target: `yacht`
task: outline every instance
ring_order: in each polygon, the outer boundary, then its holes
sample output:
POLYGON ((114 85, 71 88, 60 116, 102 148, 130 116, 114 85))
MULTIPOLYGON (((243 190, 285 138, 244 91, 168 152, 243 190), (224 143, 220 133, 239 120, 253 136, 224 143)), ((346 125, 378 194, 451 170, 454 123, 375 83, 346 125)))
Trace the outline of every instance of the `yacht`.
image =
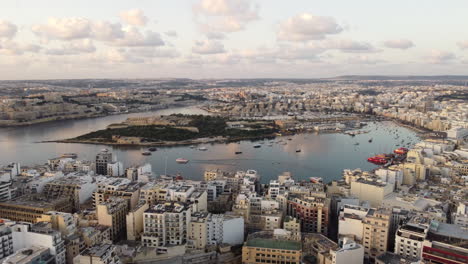
POLYGON ((199 147, 198 150, 201 151, 207 151, 207 148, 205 147, 199 147))
POLYGON ((180 158, 176 159, 176 162, 180 164, 186 164, 190 161, 188 160, 183 158, 180 158))

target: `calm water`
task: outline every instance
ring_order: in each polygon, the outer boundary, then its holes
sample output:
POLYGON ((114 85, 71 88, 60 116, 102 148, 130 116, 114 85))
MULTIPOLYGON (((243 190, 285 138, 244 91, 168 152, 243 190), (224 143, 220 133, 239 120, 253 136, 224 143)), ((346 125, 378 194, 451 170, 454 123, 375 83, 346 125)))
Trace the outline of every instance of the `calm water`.
POLYGON ((77 153, 80 159, 92 160, 101 149, 108 148, 117 155, 118 160, 123 162, 125 166, 137 165, 148 162, 152 164, 153 172, 164 175, 165 169, 165 161, 167 156, 167 174, 181 173, 186 179, 202 179, 204 170, 217 168, 233 171, 237 170, 256 169, 262 176, 262 181, 267 182, 285 171, 290 171, 296 179, 306 179, 310 177, 323 177, 325 181, 341 178, 342 170, 347 168, 369 170, 377 167, 365 161, 370 155, 393 151, 403 141, 416 143, 418 138, 414 132, 405 128, 397 126, 390 122, 371 123, 363 129, 371 132, 367 134, 363 134, 352 137, 342 134, 317 134, 313 133, 301 134, 289 137, 278 137, 272 141, 282 140, 288 144, 284 145, 275 143, 271 146, 267 146, 271 140, 265 140, 261 148, 253 148, 253 145, 261 142, 243 141, 239 143, 199 145, 194 150, 186 146, 161 148, 150 156, 140 155, 144 148, 112 147, 100 145, 49 143, 34 143, 40 141, 69 138, 103 128, 112 123, 120 122, 131 116, 147 116, 153 114, 169 114, 173 113, 200 114, 205 112, 194 107, 161 110, 149 113, 123 115, 83 120, 73 120, 16 128, 0 129, 0 165, 10 162, 19 162, 24 165, 43 164, 50 158, 69 152, 77 153), (191 160, 188 164, 182 165, 174 161, 181 157, 191 160), (200 151, 196 149, 201 146, 207 147, 209 151, 200 151), (242 155, 235 155, 235 151, 243 151, 242 155), (395 132, 399 134, 399 138, 395 140, 395 132), (369 144, 368 139, 373 137, 373 142, 369 144), (302 149, 298 154, 295 149, 302 149))

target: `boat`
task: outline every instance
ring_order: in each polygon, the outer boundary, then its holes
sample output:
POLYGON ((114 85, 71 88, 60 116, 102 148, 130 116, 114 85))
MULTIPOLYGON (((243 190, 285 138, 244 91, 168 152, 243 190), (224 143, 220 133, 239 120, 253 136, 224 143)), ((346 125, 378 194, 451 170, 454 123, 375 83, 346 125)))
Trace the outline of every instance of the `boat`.
POLYGON ((381 157, 375 156, 373 157, 371 157, 367 159, 368 162, 378 165, 383 165, 387 163, 387 159, 381 157))
POLYGON ((79 156, 75 153, 65 153, 61 155, 61 158, 68 158, 75 159, 79 156))
POLYGON ((256 148, 260 148, 262 146, 258 144, 257 144, 252 147, 256 148))
POLYGON ((322 183, 323 181, 324 180, 320 177, 310 177, 309 179, 311 183, 322 183))
POLYGON ((395 154, 402 155, 406 154, 408 151, 408 149, 403 147, 401 147, 394 150, 394 152, 395 154))
POLYGON ((237 155, 242 154, 242 151, 236 151, 235 154, 237 155))
POLYGON ((359 145, 359 143, 357 142, 355 143, 353 144, 355 145, 359 145))
POLYGON ((288 138, 287 140, 291 141, 292 139, 293 138, 288 138))
POLYGON ((176 159, 176 162, 180 164, 186 164, 190 161, 188 160, 183 158, 180 158, 176 159))
POLYGON ((301 152, 301 149, 297 149, 296 152, 297 153, 301 152))
POLYGON ((269 147, 272 147, 274 145, 272 144, 268 144, 269 147))
POLYGON ((144 151, 143 153, 142 151, 142 155, 146 156, 150 156, 151 154, 152 153, 148 151, 144 151))
POLYGON ((192 145, 192 146, 189 147, 192 149, 194 149, 196 147, 192 145))
POLYGON ((207 148, 205 147, 199 147, 198 150, 201 151, 207 151, 207 148))
POLYGON ((152 152, 157 151, 157 148, 155 147, 150 147, 148 150, 152 152))
POLYGON ((371 138, 367 141, 370 143, 372 143, 373 139, 371 138))

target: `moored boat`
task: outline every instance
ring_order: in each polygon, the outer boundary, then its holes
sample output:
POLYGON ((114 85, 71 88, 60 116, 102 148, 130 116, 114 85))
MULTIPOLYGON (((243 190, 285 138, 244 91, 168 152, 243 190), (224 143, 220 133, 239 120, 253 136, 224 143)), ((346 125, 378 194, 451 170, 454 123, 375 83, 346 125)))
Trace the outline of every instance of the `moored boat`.
POLYGON ((182 158, 178 158, 177 160, 176 158, 176 162, 180 164, 185 164, 189 162, 189 160, 182 158))

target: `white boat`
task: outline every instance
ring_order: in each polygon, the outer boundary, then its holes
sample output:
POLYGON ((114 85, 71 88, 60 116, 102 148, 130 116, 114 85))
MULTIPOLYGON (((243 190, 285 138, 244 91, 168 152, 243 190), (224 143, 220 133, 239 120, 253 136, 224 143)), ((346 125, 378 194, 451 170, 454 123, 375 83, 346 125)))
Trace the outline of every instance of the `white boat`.
POLYGON ((198 150, 201 151, 207 151, 207 148, 205 147, 199 147, 198 150))
POLYGON ((177 158, 179 159, 176 159, 176 162, 180 164, 186 164, 190 161, 189 160, 181 158, 177 158))
POLYGON ((259 144, 257 144, 252 147, 256 148, 260 148, 262 146, 259 144))
POLYGON ((321 177, 310 177, 309 180, 310 178, 310 182, 315 183, 322 183, 323 181, 321 177))

